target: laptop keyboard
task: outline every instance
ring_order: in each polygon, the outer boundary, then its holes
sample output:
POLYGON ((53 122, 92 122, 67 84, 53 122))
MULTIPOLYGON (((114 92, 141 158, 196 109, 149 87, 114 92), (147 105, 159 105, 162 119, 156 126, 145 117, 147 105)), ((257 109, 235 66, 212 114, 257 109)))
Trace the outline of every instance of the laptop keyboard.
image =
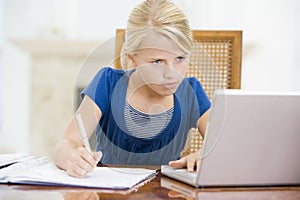
POLYGON ((196 178, 197 176, 197 172, 196 171, 192 172, 188 172, 187 169, 176 169, 174 170, 180 173, 180 174, 184 174, 184 176, 187 176, 192 178, 196 178))

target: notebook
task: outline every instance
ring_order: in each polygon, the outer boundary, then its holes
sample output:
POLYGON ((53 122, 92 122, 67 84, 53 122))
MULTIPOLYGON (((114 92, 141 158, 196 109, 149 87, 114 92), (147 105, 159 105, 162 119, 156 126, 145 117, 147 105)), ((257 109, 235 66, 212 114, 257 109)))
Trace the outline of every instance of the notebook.
POLYGON ((198 187, 235 186, 262 186, 285 185, 300 185, 300 144, 300 92, 262 92, 235 90, 219 90, 214 93, 211 114, 201 152, 199 155, 200 161, 197 172, 191 173, 187 172, 186 169, 175 169, 168 166, 161 166, 161 170, 162 174, 189 184, 198 187))
POLYGON ((93 171, 82 178, 75 178, 68 175, 66 171, 59 169, 54 163, 50 162, 44 157, 31 157, 31 156, 21 161, 19 160, 15 163, 7 167, 0 169, 0 183, 40 185, 55 186, 70 186, 75 187, 96 188, 105 189, 124 190, 135 189, 153 179, 157 173, 156 170, 141 168, 112 167, 96 167, 93 171))

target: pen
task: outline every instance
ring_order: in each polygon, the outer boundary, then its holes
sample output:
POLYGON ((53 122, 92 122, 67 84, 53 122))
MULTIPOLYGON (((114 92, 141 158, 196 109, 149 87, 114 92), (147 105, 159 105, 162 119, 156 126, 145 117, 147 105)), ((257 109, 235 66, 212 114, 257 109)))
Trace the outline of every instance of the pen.
MULTIPOLYGON (((80 135, 83 141, 83 144, 87 150, 91 153, 91 149, 87 136, 87 134, 84 127, 81 115, 77 114, 75 116, 76 120, 79 130, 80 135)), ((98 166, 107 166, 99 161, 97 165, 98 166)))
POLYGON ((91 153, 91 149, 87 136, 86 130, 85 130, 81 115, 77 114, 75 116, 76 120, 79 130, 79 132, 83 142, 83 144, 87 150, 91 153))
POLYGON ((13 162, 3 165, 1 165, 0 168, 1 169, 5 168, 17 163, 18 162, 13 162))

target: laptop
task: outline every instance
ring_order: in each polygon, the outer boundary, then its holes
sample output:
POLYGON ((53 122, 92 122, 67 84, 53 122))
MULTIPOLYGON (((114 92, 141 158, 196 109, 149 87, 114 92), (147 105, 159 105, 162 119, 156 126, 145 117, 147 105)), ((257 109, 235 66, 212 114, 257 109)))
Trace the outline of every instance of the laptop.
POLYGON ((165 165, 161 166, 161 171, 163 175, 176 179, 196 187, 257 186, 269 186, 300 185, 300 92, 270 92, 254 91, 232 90, 217 90, 214 94, 212 102, 212 109, 201 151, 199 155, 200 159, 196 172, 192 173, 186 171, 186 169, 176 169, 165 165))

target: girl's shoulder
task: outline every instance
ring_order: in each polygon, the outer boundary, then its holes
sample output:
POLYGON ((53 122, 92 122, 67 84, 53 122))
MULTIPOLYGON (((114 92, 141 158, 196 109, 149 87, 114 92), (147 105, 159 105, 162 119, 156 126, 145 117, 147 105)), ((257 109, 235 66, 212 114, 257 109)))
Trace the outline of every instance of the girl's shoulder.
POLYGON ((127 74, 127 71, 120 69, 118 69, 110 67, 104 67, 100 69, 95 76, 95 78, 93 79, 99 80, 97 81, 104 83, 102 82, 107 82, 111 84, 113 84, 117 82, 119 80, 126 74, 127 74))
POLYGON ((191 83, 199 82, 199 80, 195 77, 187 77, 183 79, 187 80, 190 84, 191 83))
POLYGON ((101 68, 98 73, 99 74, 107 76, 113 76, 111 77, 118 76, 122 76, 124 75, 126 71, 125 71, 122 69, 118 69, 107 66, 102 68, 101 68))
POLYGON ((186 77, 185 79, 184 77, 184 82, 188 84, 192 87, 198 87, 200 85, 201 87, 201 84, 199 80, 195 77, 186 77))
POLYGON ((196 93, 205 93, 205 91, 202 84, 201 83, 197 78, 193 77, 186 77, 182 82, 182 83, 179 88, 178 92, 182 92, 185 93, 189 91, 192 92, 192 91, 196 93))

